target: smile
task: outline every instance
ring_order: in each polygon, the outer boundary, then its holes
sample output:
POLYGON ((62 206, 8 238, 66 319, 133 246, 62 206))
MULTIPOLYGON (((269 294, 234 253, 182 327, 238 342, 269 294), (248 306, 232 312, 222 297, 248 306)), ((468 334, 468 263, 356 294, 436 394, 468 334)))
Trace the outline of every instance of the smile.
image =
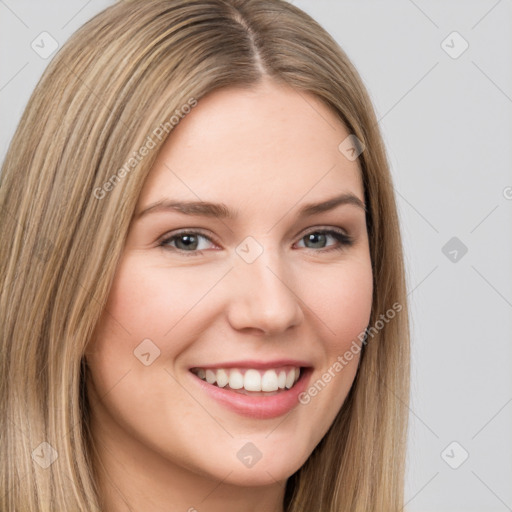
POLYGON ((210 399, 227 409, 238 414, 258 419, 270 419, 289 413, 299 404, 298 396, 306 389, 313 370, 311 366, 304 366, 299 362, 286 361, 276 363, 252 364, 246 362, 242 364, 233 363, 216 367, 193 367, 189 369, 189 374, 201 391, 210 399))
POLYGON ((196 368, 190 370, 200 378, 200 379, 218 387, 242 393, 247 392, 260 392, 263 394, 291 388, 296 383, 300 376, 300 368, 291 366, 282 366, 282 367, 263 370, 248 368, 231 368, 227 369, 223 368, 212 369, 196 368))

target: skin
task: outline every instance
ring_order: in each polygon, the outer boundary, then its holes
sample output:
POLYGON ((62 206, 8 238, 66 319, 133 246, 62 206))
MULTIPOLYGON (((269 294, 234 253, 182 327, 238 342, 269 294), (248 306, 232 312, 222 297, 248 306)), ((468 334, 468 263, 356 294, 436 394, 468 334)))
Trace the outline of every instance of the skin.
POLYGON ((307 405, 298 404, 289 414, 271 419, 254 419, 235 413, 207 396, 193 381, 188 368, 230 360, 294 358, 309 361, 314 368, 310 383, 316 382, 369 324, 372 296, 372 273, 364 209, 349 203, 304 219, 296 217, 301 206, 350 192, 364 202, 364 193, 358 161, 349 161, 337 148, 350 133, 334 114, 314 96, 266 80, 250 89, 225 88, 202 98, 168 137, 143 187, 105 310, 85 355, 91 372, 87 384, 92 413, 91 429, 106 470, 97 472, 108 512, 140 511, 281 512, 286 479, 301 467, 331 425, 352 386, 360 355, 356 355, 307 405), (185 215, 175 211, 154 211, 137 219, 138 212, 164 198, 222 203, 239 213, 237 220, 185 215), (264 250, 251 265, 241 258, 235 249, 250 235, 264 250), (152 340, 161 354, 147 367, 133 353, 144 338, 152 340), (250 440, 263 455, 250 469, 237 458, 237 451, 250 440), (340 229, 354 240, 351 246, 341 244, 330 235, 312 240, 305 235, 322 229, 340 229), (168 238, 180 229, 202 231, 191 250, 181 237, 168 238), (158 246, 165 238, 167 247, 158 246))

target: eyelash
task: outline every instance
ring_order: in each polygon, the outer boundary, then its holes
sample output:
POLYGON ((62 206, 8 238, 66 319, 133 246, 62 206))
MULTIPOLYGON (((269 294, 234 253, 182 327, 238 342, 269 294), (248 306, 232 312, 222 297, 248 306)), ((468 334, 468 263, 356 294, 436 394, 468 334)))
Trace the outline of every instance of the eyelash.
MULTIPOLYGON (((329 235, 336 239, 339 245, 334 246, 326 249, 309 249, 315 252, 320 252, 324 253, 334 251, 340 251, 353 244, 353 239, 348 235, 340 231, 331 229, 317 229, 308 232, 301 237, 300 242, 309 235, 314 234, 320 234, 329 235)), ((210 237, 199 231, 194 231, 192 230, 188 231, 184 230, 162 240, 159 244, 159 246, 166 250, 170 250, 174 252, 177 252, 186 256, 197 256, 201 255, 203 251, 187 251, 170 246, 169 242, 173 241, 181 236, 188 235, 200 236, 208 240, 212 243, 215 243, 210 237)))

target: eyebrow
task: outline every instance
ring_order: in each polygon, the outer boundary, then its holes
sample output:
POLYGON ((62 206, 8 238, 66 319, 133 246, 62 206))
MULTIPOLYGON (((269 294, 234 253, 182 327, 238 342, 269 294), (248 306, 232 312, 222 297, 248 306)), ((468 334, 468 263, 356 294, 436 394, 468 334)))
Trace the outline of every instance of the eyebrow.
MULTIPOLYGON (((162 199, 150 205, 134 216, 137 220, 151 213, 166 211, 172 211, 188 215, 195 216, 213 217, 227 219, 236 219, 239 212, 230 210, 225 204, 200 201, 177 201, 169 199, 162 199)), ((366 206, 357 196, 351 193, 345 193, 319 203, 312 203, 304 205, 298 212, 298 217, 302 218, 328 211, 342 205, 352 205, 362 209, 366 212, 366 206)))

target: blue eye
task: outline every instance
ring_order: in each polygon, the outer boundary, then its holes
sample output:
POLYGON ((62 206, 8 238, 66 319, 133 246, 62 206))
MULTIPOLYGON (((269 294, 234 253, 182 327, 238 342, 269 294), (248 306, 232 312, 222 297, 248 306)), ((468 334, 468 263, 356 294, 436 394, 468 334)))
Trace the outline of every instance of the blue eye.
POLYGON ((353 242, 351 237, 340 231, 334 230, 316 230, 310 232, 301 238, 301 241, 311 242, 317 246, 312 249, 317 248, 324 249, 322 252, 327 252, 333 250, 340 250, 347 246, 351 246, 353 242), (318 244, 322 245, 327 241, 329 237, 336 239, 337 245, 336 243, 332 246, 326 249, 323 247, 318 247, 318 244))
POLYGON ((199 240, 204 239, 213 243, 210 238, 198 232, 192 231, 185 231, 174 235, 164 240, 160 244, 160 246, 169 249, 188 253, 187 256, 200 254, 202 249, 206 249, 204 246, 201 250, 199 247, 200 245, 199 240), (174 242, 176 246, 170 245, 174 242))
MULTIPOLYGON (((171 236, 160 242, 159 246, 167 250, 180 253, 186 256, 197 256, 202 254, 202 250, 207 249, 208 242, 214 244, 211 238, 197 231, 182 231, 171 236), (201 239, 206 240, 206 246, 201 243, 201 239)), ((353 244, 352 238, 343 232, 331 229, 317 229, 306 234, 299 240, 314 244, 314 247, 305 247, 308 249, 321 249, 314 252, 328 252, 332 250, 341 250, 353 244), (329 238, 334 239, 336 243, 325 246, 329 238)))

